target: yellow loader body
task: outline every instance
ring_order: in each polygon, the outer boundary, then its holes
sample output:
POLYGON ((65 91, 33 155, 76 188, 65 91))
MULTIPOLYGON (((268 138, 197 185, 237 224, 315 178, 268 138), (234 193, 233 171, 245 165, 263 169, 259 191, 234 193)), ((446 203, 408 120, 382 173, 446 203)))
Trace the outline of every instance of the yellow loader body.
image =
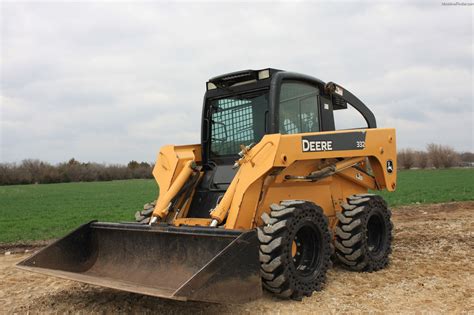
POLYGON ((367 192, 385 189, 392 192, 396 187, 396 137, 394 128, 377 128, 374 115, 360 100, 340 86, 303 75, 272 69, 257 70, 248 70, 220 76, 209 80, 203 108, 201 145, 166 145, 159 150, 153 174, 160 189, 157 199, 136 214, 137 222, 111 223, 94 221, 84 225, 18 264, 19 268, 115 289, 178 300, 193 300, 226 303, 242 303, 261 297, 263 288, 282 298, 301 299, 323 288, 332 255, 348 269, 359 271, 376 271, 388 265, 392 235, 391 213, 382 197, 367 192), (368 123, 365 128, 337 130, 334 123, 333 111, 346 109, 350 105, 354 106, 368 123))

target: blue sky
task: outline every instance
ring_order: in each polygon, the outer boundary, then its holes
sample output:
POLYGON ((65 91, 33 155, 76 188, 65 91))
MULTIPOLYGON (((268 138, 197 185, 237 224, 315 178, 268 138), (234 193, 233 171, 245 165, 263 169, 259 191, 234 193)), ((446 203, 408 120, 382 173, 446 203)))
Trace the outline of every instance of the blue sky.
POLYGON ((18 162, 25 158, 37 158, 51 162, 63 161, 73 157, 81 161, 124 163, 133 160, 153 161, 161 145, 173 143, 182 144, 199 142, 201 105, 206 80, 219 74, 244 69, 273 67, 307 74, 343 85, 364 101, 375 113, 380 127, 397 127, 398 148, 424 149, 429 142, 449 145, 460 151, 474 151, 473 130, 473 8, 464 6, 443 6, 439 1, 327 2, 268 2, 186 3, 142 2, 14 2, 2 1, 0 5, 1 88, 0 93, 0 162, 18 162))

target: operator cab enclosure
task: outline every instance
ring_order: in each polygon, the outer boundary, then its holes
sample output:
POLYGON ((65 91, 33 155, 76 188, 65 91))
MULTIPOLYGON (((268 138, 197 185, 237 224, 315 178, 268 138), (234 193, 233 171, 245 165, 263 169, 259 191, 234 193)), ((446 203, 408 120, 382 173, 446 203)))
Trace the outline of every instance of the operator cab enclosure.
MULTIPOLYGON (((245 70, 221 75, 210 79, 206 84, 202 116, 201 142, 202 146, 202 165, 205 172, 194 194, 189 217, 209 217, 208 211, 215 207, 229 186, 237 171, 232 166, 239 157, 242 145, 249 146, 257 143, 267 134, 293 134, 335 130, 333 110, 347 109, 347 99, 351 100, 351 105, 361 113, 370 129, 376 127, 374 115, 364 104, 349 92, 333 83, 326 83, 316 78, 306 75, 269 68, 258 70, 245 70)), ((307 143, 308 151, 314 146, 330 149, 331 143, 307 143)))
POLYGON ((288 134, 335 130, 333 110, 347 109, 347 99, 354 100, 350 103, 366 120, 368 128, 376 128, 375 116, 364 104, 349 92, 333 83, 326 83, 316 78, 306 75, 269 68, 260 70, 247 70, 230 73, 212 78, 206 84, 207 91, 205 95, 202 116, 202 125, 201 140, 203 147, 203 164, 233 164, 238 156, 241 145, 249 145, 258 143, 264 135, 277 133, 288 134))

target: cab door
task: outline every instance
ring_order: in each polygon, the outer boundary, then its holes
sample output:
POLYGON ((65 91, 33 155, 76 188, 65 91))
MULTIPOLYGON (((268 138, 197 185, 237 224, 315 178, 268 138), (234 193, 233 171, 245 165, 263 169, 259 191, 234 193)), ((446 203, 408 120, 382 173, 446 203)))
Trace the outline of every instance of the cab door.
POLYGON ((278 131, 282 134, 293 134, 300 133, 317 132, 321 130, 320 117, 320 111, 318 103, 319 89, 314 85, 305 82, 301 82, 290 80, 285 82, 285 80, 281 83, 278 107, 278 131))

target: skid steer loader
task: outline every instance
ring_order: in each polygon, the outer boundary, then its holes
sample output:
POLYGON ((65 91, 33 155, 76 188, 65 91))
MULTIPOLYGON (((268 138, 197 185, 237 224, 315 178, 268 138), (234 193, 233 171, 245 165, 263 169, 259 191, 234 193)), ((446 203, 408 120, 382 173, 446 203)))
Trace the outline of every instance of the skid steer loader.
POLYGON ((391 213, 382 197, 367 192, 371 190, 396 190, 396 141, 394 129, 377 128, 375 116, 358 98, 338 84, 326 83, 310 76, 273 69, 234 72, 213 78, 207 82, 202 113, 201 143, 196 145, 166 145, 159 151, 153 173, 159 188, 159 197, 136 214, 137 222, 119 223, 90 222, 18 264, 20 268, 97 285, 164 298, 229 303, 241 303, 261 297, 263 288, 282 298, 301 299, 321 289, 326 280, 326 273, 333 259, 350 270, 372 272, 387 266, 391 249, 392 232, 391 213), (338 122, 334 114, 350 107, 363 118, 364 126, 337 131, 338 122))

